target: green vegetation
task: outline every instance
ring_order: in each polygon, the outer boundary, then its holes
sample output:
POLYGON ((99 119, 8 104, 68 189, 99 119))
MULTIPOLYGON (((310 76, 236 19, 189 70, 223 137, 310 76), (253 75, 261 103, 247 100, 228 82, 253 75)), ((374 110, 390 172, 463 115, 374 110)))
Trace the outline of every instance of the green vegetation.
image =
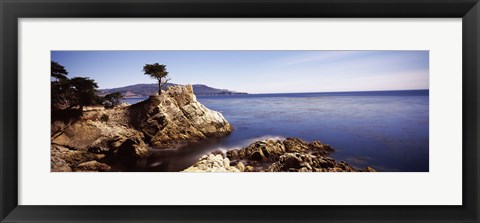
MULTIPOLYGON (((119 92, 110 93, 102 97, 97 95, 98 84, 93 79, 86 77, 78 77, 68 78, 68 71, 64 66, 55 61, 51 61, 51 106, 52 110, 71 110, 75 109, 83 112, 83 106, 96 105, 103 105, 107 108, 112 108, 119 105, 124 96, 119 92)), ((146 64, 143 68, 144 73, 158 80, 158 94, 161 94, 161 90, 169 81, 166 65, 156 63, 154 64, 146 64)))
POLYGON ((104 104, 106 108, 109 108, 114 107, 120 104, 121 100, 122 98, 123 100, 123 95, 119 92, 113 92, 115 93, 111 93, 104 96, 104 104))
POLYGON ((170 79, 168 77, 168 73, 166 69, 166 65, 155 63, 153 64, 146 64, 143 68, 144 74, 158 80, 158 84, 159 88, 158 90, 158 94, 161 95, 161 93, 163 86, 167 84, 170 79))
POLYGON ((95 105, 102 104, 103 99, 96 95, 96 90, 98 87, 97 83, 93 80, 87 77, 75 77, 71 79, 67 78, 68 72, 65 67, 56 62, 52 61, 51 64, 51 75, 52 79, 51 84, 51 105, 53 110, 58 110, 78 108, 81 112, 84 106, 91 105, 95 105))
POLYGON ((52 77, 57 79, 58 80, 63 80, 68 79, 67 77, 68 73, 66 69, 61 65, 56 62, 52 61, 51 62, 51 75, 52 77))
POLYGON ((70 101, 69 99, 71 95, 71 87, 69 81, 67 77, 68 73, 66 69, 61 65, 56 62, 51 61, 51 75, 52 79, 51 84, 51 103, 52 109, 65 108, 70 107, 70 101))
POLYGON ((72 87, 72 92, 73 92, 71 100, 75 106, 80 106, 80 110, 82 110, 84 106, 89 105, 95 105, 99 101, 96 94, 96 90, 98 87, 97 83, 93 80, 86 77, 76 77, 69 80, 72 87))

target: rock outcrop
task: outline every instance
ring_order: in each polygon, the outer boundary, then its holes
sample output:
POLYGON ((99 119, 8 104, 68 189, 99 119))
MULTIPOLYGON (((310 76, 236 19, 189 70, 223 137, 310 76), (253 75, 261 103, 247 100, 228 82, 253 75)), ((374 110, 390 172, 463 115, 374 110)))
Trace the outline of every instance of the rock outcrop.
POLYGON ((98 108, 85 110, 81 115, 69 119, 52 114, 51 140, 52 144, 52 171, 105 171, 109 170, 101 160, 97 160, 94 155, 102 154, 109 157, 121 157, 131 159, 146 158, 149 154, 149 146, 158 149, 175 149, 190 143, 197 142, 212 137, 217 137, 229 134, 234 129, 219 112, 208 109, 197 101, 191 86, 171 86, 160 95, 152 96, 146 100, 130 106, 121 106, 111 109, 98 108), (88 163, 82 165, 72 157, 82 156, 81 161, 88 163), (99 163, 89 162, 94 160, 99 163))
MULTIPOLYGON (((328 155, 335 150, 329 146, 318 141, 313 141, 309 143, 297 138, 288 138, 284 140, 277 140, 271 139, 255 142, 242 149, 235 149, 227 151, 226 155, 231 168, 234 168, 242 172, 374 172, 374 168, 368 167, 363 170, 357 169, 342 161, 338 162, 328 155)), ((208 156, 204 156, 195 164, 186 170, 197 170, 194 172, 211 172, 217 169, 210 166, 213 165, 203 165, 210 159, 204 159, 208 156), (195 168, 200 166, 203 168, 195 168)), ((228 169, 227 165, 222 168, 228 169)), ((213 156, 211 153, 208 157, 213 156)))
POLYGON ((228 158, 224 158, 221 154, 214 155, 216 154, 208 154, 210 155, 205 155, 200 158, 198 162, 193 165, 182 172, 241 172, 238 168, 230 165, 230 161, 228 158))
POLYGON ((184 87, 178 86, 169 87, 165 93, 161 95, 150 96, 148 100, 136 104, 128 107, 128 115, 130 124, 144 133, 146 138, 151 145, 157 148, 175 148, 210 137, 215 137, 227 135, 233 130, 232 126, 227 122, 221 113, 210 110, 197 101, 191 86, 188 85, 184 87))
POLYGON ((70 172, 74 171, 91 172, 95 171, 96 172, 107 171, 111 169, 111 167, 101 161, 105 158, 105 154, 96 154, 83 150, 72 150, 66 147, 52 144, 51 147, 51 172, 70 172))

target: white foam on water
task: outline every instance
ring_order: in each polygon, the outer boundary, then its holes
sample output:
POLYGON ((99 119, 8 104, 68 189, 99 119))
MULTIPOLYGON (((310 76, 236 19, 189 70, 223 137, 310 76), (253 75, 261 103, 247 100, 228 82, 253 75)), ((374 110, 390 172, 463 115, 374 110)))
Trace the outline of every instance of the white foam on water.
POLYGON ((264 135, 266 136, 262 136, 258 137, 245 140, 243 141, 246 142, 250 142, 249 144, 254 142, 257 141, 262 141, 270 139, 273 140, 285 140, 286 138, 287 137, 272 135, 264 135))
POLYGON ((218 147, 210 151, 221 151, 225 156, 228 151, 236 149, 239 150, 257 141, 262 141, 270 139, 273 140, 282 140, 286 139, 286 138, 282 136, 269 135, 266 135, 258 137, 252 138, 251 138, 243 140, 235 145, 227 147, 218 147))

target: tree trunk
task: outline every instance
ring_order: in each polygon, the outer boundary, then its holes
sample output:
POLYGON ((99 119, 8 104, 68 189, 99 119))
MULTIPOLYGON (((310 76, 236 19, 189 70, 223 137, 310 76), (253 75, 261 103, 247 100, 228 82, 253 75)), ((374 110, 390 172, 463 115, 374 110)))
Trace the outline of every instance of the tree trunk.
POLYGON ((158 94, 161 95, 162 88, 161 81, 161 77, 159 80, 159 89, 158 94))

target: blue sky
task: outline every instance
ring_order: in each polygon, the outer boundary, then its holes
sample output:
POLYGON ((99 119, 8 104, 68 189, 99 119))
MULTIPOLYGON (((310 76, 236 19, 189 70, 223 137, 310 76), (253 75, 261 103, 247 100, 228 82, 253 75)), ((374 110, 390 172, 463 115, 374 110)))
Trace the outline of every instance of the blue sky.
POLYGON ((99 88, 113 88, 142 83, 156 83, 156 80, 144 75, 142 69, 145 64, 155 63, 166 64, 172 83, 185 84, 204 84, 212 87, 252 93, 326 92, 345 91, 392 90, 429 89, 429 51, 423 51, 51 51, 51 59, 66 67, 69 72, 69 77, 82 76, 91 78, 97 81, 99 88))

